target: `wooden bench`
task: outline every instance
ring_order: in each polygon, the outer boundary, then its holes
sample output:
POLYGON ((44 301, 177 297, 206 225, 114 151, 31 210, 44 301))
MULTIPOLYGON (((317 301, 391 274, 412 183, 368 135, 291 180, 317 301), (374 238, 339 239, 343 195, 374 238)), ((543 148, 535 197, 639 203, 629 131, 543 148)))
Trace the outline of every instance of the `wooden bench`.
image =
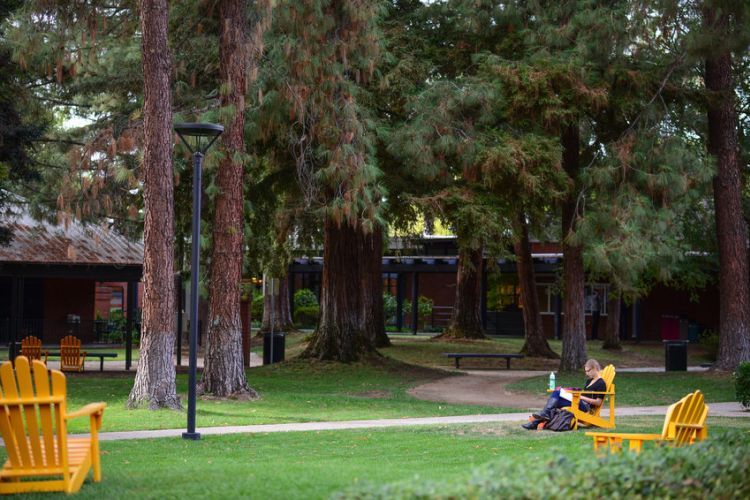
POLYGON ((443 353, 443 356, 451 358, 455 358, 455 366, 457 370, 459 367, 459 360, 462 358, 498 358, 505 359, 507 364, 507 369, 510 369, 510 365, 511 359, 521 359, 525 357, 520 354, 485 353, 443 353))

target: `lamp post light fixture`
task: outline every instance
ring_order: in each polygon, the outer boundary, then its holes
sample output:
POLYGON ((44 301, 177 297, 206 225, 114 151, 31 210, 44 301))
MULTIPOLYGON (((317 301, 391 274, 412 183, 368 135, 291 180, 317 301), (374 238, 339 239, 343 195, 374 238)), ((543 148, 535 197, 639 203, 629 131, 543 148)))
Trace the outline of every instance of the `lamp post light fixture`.
POLYGON ((199 335, 198 324, 198 295, 200 239, 201 188, 202 164, 205 153, 222 133, 224 129, 221 125, 205 123, 176 123, 174 128, 179 137, 192 154, 193 158, 193 197, 191 261, 190 306, 189 370, 189 381, 187 431, 182 434, 183 439, 200 440, 200 433, 195 431, 196 411, 197 340, 199 335))

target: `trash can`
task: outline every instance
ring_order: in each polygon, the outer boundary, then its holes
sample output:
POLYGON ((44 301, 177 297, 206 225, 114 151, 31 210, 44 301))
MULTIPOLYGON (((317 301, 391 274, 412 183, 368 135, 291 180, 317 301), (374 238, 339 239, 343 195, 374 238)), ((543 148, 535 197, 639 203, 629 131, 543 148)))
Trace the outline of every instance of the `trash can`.
POLYGON ((665 346, 665 371, 687 371, 687 352, 688 340, 669 340, 664 342, 665 346))
POLYGON ((265 333, 263 343, 263 365, 284 361, 285 357, 285 333, 265 333), (273 343, 272 345, 271 338, 273 334, 273 343))

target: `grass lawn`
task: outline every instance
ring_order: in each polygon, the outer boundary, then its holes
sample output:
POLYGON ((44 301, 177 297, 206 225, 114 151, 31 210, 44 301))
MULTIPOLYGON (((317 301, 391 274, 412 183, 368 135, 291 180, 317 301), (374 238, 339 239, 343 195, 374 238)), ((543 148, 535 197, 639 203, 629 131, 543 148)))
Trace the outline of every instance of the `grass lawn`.
MULTIPOLYGON (((102 442, 103 483, 85 483, 79 495, 84 498, 228 498, 239 497, 293 499, 298 498, 326 498, 333 493, 366 482, 381 484, 417 480, 451 482, 467 477, 473 468, 494 462, 507 463, 511 461, 537 465, 557 456, 579 457, 592 452, 591 440, 581 432, 557 433, 524 431, 517 424, 499 423, 495 424, 438 426, 427 427, 244 435, 208 436, 197 442, 169 439, 102 442)), ((618 425, 620 431, 659 432, 662 418, 657 417, 622 418, 618 425)), ((750 419, 708 418, 712 433, 731 427, 750 429, 750 419)), ((53 495, 45 494, 36 497, 49 498, 53 495)))
MULTIPOLYGON (((667 405, 675 402, 688 393, 699 389, 704 393, 707 403, 735 401, 735 388, 730 376, 723 374, 716 374, 708 372, 663 372, 661 373, 617 373, 615 380, 617 406, 642 406, 667 405)), ((547 376, 526 379, 509 385, 508 388, 514 391, 536 394, 546 391, 548 380, 547 376)), ((556 384, 566 387, 581 387, 584 381, 584 375, 568 374, 557 374, 556 384)))
MULTIPOLYGON (((393 358, 407 363, 440 368, 454 368, 454 360, 442 356, 443 352, 518 353, 523 345, 523 338, 494 338, 483 340, 461 340, 445 341, 424 336, 398 335, 391 335, 392 347, 382 349, 383 353, 393 358)), ((664 348, 662 342, 624 343, 621 351, 602 350, 602 341, 587 341, 588 356, 598 360, 602 365, 613 364, 618 368, 652 366, 664 366, 664 348)), ((548 360, 535 358, 513 359, 510 366, 514 369, 529 370, 557 370, 560 360, 548 360)), ((462 368, 489 368, 496 369, 505 367, 505 359, 463 359, 461 363, 462 368)), ((704 348, 698 344, 691 344, 688 349, 688 364, 692 366, 708 362, 704 348)), ((562 349, 560 340, 549 340, 550 345, 555 352, 560 353, 562 349)))
MULTIPOLYGON (((502 410, 492 407, 448 404, 418 400, 408 395, 407 390, 417 384, 447 374, 386 360, 365 364, 310 363, 306 361, 293 360, 285 363, 255 368, 248 371, 248 382, 262 395, 259 401, 235 401, 199 399, 197 407, 198 427, 270 423, 455 415, 483 413, 495 413, 502 410)), ((109 406, 105 414, 103 431, 172 428, 179 428, 185 425, 185 412, 175 411, 125 410, 125 403, 133 382, 134 374, 89 372, 84 374, 68 374, 68 388, 69 406, 74 409, 93 401, 106 401, 109 406)), ((178 390, 186 405, 187 375, 178 374, 178 390)), ((88 422, 71 422, 72 432, 85 432, 88 422)))

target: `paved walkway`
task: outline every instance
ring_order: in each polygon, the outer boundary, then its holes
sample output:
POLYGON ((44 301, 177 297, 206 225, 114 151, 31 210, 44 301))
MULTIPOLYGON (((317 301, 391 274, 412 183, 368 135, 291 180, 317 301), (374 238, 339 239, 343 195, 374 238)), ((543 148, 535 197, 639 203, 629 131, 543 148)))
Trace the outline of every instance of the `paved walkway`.
MULTIPOLYGON (((529 412, 515 413, 415 418, 318 422, 255 425, 198 428, 197 431, 203 435, 219 435, 243 433, 266 433, 355 429, 374 428, 403 427, 427 425, 466 424, 501 422, 522 422, 527 420, 529 412)), ((99 434, 102 440, 144 439, 170 437, 180 437, 185 429, 167 429, 163 430, 113 432, 106 432, 99 434)), ((744 411, 738 403, 712 403, 710 407, 709 417, 731 417, 750 418, 750 411, 744 411)), ((668 406, 653 406, 651 407, 624 407, 617 410, 618 416, 664 416, 668 406)), ((602 415, 608 415, 605 410, 602 415)))

